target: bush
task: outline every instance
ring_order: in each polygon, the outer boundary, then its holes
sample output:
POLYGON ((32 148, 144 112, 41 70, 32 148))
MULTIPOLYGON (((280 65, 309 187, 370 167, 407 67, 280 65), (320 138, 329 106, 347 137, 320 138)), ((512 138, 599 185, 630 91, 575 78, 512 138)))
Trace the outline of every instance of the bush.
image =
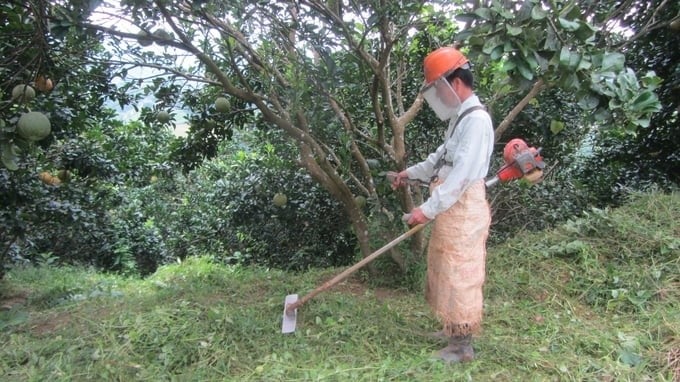
POLYGON ((49 253, 61 263, 75 263, 99 265, 107 259, 115 234, 111 228, 105 212, 99 205, 106 191, 99 188, 100 198, 93 198, 95 194, 78 183, 70 183, 57 186, 44 184, 33 171, 23 167, 10 175, 5 169, 0 170, 1 185, 0 192, 8 197, 3 198, 0 210, 1 242, 3 246, 4 264, 8 262, 36 262, 44 253, 49 253))
POLYGON ((138 124, 125 125, 112 121, 107 127, 93 128, 82 136, 57 141, 43 150, 36 149, 24 157, 16 171, 0 170, 0 194, 4 195, 0 203, 0 263, 3 267, 13 263, 40 263, 49 257, 50 263, 91 265, 106 271, 147 274, 155 271, 157 266, 168 260, 159 232, 140 211, 141 207, 136 202, 137 185, 148 186, 150 174, 155 171, 167 171, 166 166, 161 165, 168 136, 159 137, 154 141, 145 142, 138 124), (50 182, 43 181, 43 174, 49 174, 50 182))
POLYGON ((252 148, 248 147, 248 142, 269 139, 255 137, 245 134, 239 143, 228 143, 216 158, 185 175, 161 176, 158 181, 139 193, 140 213, 152 219, 165 241, 166 251, 181 259, 192 256, 209 255, 226 263, 256 264, 287 269, 344 265, 354 258, 355 240, 341 206, 336 202, 305 173, 286 158, 281 157, 280 151, 271 143, 254 143, 252 148), (285 195, 285 204, 279 206, 273 201, 276 193, 285 195))
POLYGON ((552 227, 580 214, 591 205, 592 201, 587 192, 570 178, 563 174, 551 173, 544 180, 533 186, 517 181, 498 185, 489 191, 488 197, 490 201, 493 217, 489 241, 492 245, 501 242, 524 230, 536 231, 552 227))

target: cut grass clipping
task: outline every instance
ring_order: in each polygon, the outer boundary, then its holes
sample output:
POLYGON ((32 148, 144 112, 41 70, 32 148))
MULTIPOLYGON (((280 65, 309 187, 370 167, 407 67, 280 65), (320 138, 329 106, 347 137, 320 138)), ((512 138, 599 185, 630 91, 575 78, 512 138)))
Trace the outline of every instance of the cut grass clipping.
POLYGON ((289 293, 306 293, 343 269, 315 270, 300 274, 246 267, 216 265, 210 258, 195 258, 163 268, 145 280, 125 278, 80 269, 47 267, 14 269, 3 280, 0 317, 0 374, 3 380, 22 381, 126 380, 333 381, 671 381, 680 379, 679 298, 680 199, 677 194, 637 196, 617 210, 592 210, 585 216, 544 233, 526 233, 488 251, 484 332, 474 343, 478 358, 468 364, 448 365, 431 358, 433 352, 445 345, 426 335, 438 328, 420 293, 372 287, 352 278, 307 303, 300 309, 297 331, 291 335, 279 334, 283 300, 289 293))

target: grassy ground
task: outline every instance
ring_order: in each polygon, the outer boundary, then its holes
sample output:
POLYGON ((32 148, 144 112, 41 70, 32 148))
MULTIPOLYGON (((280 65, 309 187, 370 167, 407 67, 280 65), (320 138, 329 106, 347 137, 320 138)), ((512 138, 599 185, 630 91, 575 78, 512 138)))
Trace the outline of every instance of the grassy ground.
POLYGON ((163 268, 147 280, 129 279, 72 268, 29 268, 12 270, 0 286, 0 379, 7 381, 165 381, 629 381, 671 381, 680 379, 680 195, 641 195, 624 208, 611 211, 591 211, 587 216, 545 233, 528 233, 489 250, 485 308, 485 331, 474 343, 478 358, 464 365, 445 365, 430 356, 444 344, 426 335, 438 328, 419 292, 374 286, 354 277, 301 307, 295 334, 280 334, 284 296, 291 293, 306 293, 343 269, 318 270, 297 274, 262 269, 220 266, 203 257, 163 268))

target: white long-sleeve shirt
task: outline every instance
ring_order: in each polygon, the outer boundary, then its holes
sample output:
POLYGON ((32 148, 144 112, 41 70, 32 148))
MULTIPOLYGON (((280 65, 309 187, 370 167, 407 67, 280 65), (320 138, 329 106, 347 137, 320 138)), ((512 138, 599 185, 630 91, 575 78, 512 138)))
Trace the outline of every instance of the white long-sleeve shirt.
MULTIPOLYGON (((454 205, 470 184, 485 177, 488 172, 494 145, 494 133, 491 118, 485 110, 476 110, 463 117, 451 136, 451 131, 455 126, 457 118, 451 119, 445 136, 445 142, 441 145, 423 161, 406 169, 409 179, 418 179, 428 183, 433 175, 435 165, 442 154, 446 151, 446 164, 439 169, 438 178, 444 182, 439 186, 431 190, 431 195, 420 207, 424 215, 431 220, 438 214, 445 211, 454 205)), ((482 105, 477 96, 473 94, 462 103, 457 117, 469 108, 482 105)))

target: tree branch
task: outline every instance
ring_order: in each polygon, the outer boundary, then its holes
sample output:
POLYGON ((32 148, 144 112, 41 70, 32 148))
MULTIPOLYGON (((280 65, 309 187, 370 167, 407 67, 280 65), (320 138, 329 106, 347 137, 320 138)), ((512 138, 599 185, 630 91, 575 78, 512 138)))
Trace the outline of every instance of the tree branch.
POLYGON ((547 87, 543 79, 539 78, 534 84, 528 93, 524 97, 508 114, 498 126, 495 130, 495 142, 497 143, 502 135, 509 127, 512 122, 533 98, 535 98, 541 91, 547 87))
POLYGON ((635 35, 628 39, 619 47, 624 50, 630 44, 634 42, 639 38, 657 29, 668 26, 672 20, 665 22, 656 22, 657 17, 658 15, 668 3, 668 0, 663 0, 659 6, 654 10, 652 15, 642 28, 638 31, 635 35))

